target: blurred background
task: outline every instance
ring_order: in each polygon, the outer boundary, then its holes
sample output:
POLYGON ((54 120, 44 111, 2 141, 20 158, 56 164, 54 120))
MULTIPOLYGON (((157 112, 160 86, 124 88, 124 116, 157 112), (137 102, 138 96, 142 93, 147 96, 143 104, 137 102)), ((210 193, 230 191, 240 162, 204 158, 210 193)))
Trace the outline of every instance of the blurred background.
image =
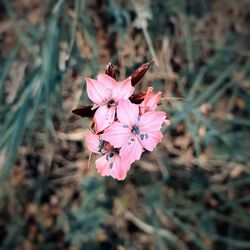
POLYGON ((128 249, 233 250, 250 249, 250 49, 250 2, 246 0, 147 0, 142 1, 88 0, 0 0, 0 206, 0 249, 70 249, 128 249), (93 158, 88 169, 89 154, 84 145, 84 135, 90 124, 90 120, 73 115, 70 111, 80 105, 88 104, 84 77, 95 77, 98 72, 103 72, 109 61, 120 68, 120 79, 127 77, 141 64, 155 58, 154 63, 146 74, 142 83, 137 86, 138 92, 152 85, 156 91, 162 91, 163 100, 160 109, 167 111, 171 120, 171 126, 163 128, 164 140, 153 153, 143 153, 142 160, 134 163, 125 181, 119 182, 109 177, 103 178, 97 174, 93 158))

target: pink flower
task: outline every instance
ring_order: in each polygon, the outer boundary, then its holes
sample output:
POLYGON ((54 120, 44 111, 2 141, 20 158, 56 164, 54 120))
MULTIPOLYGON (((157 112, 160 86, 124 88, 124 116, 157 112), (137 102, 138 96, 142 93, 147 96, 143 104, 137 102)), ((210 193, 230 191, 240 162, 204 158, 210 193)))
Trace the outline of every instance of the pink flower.
MULTIPOLYGON (((161 92, 159 91, 155 94, 153 94, 153 89, 152 87, 148 87, 148 88, 143 101, 139 104, 139 108, 140 114, 142 114, 148 111, 155 111, 157 108, 161 99, 161 92)), ((165 119, 164 124, 169 125, 170 125, 170 121, 169 119, 165 119)))
POLYGON ((144 149, 151 151, 154 149, 157 144, 161 142, 163 136, 160 130, 164 121, 166 116, 165 112, 155 111, 150 111, 143 113, 140 117, 139 113, 139 109, 138 105, 133 104, 128 100, 121 100, 117 107, 117 115, 118 121, 115 121, 111 126, 104 130, 104 133, 100 136, 103 140, 107 141, 112 144, 116 148, 121 148, 120 153, 122 160, 128 164, 130 164, 136 160, 139 160, 144 149))
POLYGON ((99 173, 103 176, 111 176, 116 179, 119 180, 123 180, 126 178, 127 172, 131 166, 122 161, 120 154, 119 156, 119 150, 114 148, 111 144, 100 139, 100 136, 89 131, 88 131, 85 136, 86 145, 90 152, 91 152, 103 155, 95 161, 96 167, 99 173))
POLYGON ((134 89, 131 84, 131 76, 122 82, 118 82, 114 79, 106 74, 101 73, 97 75, 97 80, 89 78, 86 78, 87 88, 87 93, 89 98, 95 103, 98 108, 94 115, 94 128, 97 133, 102 131, 113 123, 115 117, 116 107, 119 100, 125 100, 129 98, 133 93, 134 89))
POLYGON ((161 93, 160 91, 155 94, 153 94, 153 89, 152 87, 148 87, 146 94, 142 103, 140 104, 139 105, 140 114, 142 114, 148 111, 155 111, 161 98, 161 93))

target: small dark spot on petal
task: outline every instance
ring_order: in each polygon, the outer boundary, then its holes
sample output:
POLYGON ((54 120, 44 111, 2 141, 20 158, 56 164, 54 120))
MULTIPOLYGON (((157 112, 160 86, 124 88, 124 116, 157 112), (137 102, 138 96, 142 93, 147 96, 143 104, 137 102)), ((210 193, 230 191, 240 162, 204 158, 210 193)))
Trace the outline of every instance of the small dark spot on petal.
POLYGON ((137 116, 138 121, 140 121, 140 116, 138 114, 138 118, 137 116))
POLYGON ((141 140, 145 139, 144 138, 144 134, 141 134, 140 137, 141 140))
POLYGON ((107 153, 106 155, 106 159, 108 162, 109 158, 109 155, 107 153))
POLYGON ((112 169, 113 165, 113 162, 109 164, 110 169, 112 169))
POLYGON ((131 145, 131 142, 126 143, 129 145, 131 145))
POLYGON ((148 134, 145 134, 145 138, 148 139, 148 134))
POLYGON ((133 138, 131 138, 131 141, 135 141, 135 139, 133 138))
POLYGON ((129 126, 127 125, 123 125, 123 128, 129 128, 129 126))

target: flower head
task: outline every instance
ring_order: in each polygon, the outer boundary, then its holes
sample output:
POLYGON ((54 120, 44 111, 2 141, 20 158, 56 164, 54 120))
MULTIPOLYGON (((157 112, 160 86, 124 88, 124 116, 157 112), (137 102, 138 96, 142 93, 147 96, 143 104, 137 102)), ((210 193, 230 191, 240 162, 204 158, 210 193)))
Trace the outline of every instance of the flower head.
POLYGON ((124 160, 123 162, 119 153, 119 149, 114 148, 111 144, 101 139, 100 140, 100 136, 89 131, 88 131, 85 136, 85 140, 87 147, 88 148, 90 152, 96 153, 101 155, 95 162, 98 173, 99 173, 103 176, 111 176, 116 179, 119 180, 124 180, 130 167, 130 164, 125 164, 124 160))
POLYGON ((161 142, 163 136, 160 130, 164 121, 166 117, 165 112, 155 111, 149 111, 139 116, 139 109, 138 105, 133 104, 128 100, 123 100, 119 102, 117 109, 117 113, 118 121, 114 122, 109 128, 105 129, 103 134, 101 135, 101 139, 107 141, 113 145, 117 148, 121 148, 120 153, 121 156, 127 164, 130 164, 136 160, 139 160, 144 149, 152 152, 156 145, 161 142))
POLYGON ((115 117, 116 107, 117 103, 121 100, 125 100, 129 98, 133 93, 134 89, 131 84, 131 76, 122 82, 118 82, 114 79, 106 74, 101 74, 97 75, 97 80, 89 78, 86 78, 87 88, 87 93, 89 98, 97 105, 94 106, 98 107, 94 115, 94 127, 96 132, 98 133, 102 131, 113 123, 115 117))
POLYGON ((110 62, 107 67, 105 73, 98 74, 97 79, 86 78, 87 90, 88 97, 94 104, 87 106, 82 106, 75 109, 72 112, 83 117, 93 117, 92 128, 94 132, 88 131, 85 137, 86 145, 90 152, 100 155, 95 162, 96 167, 99 173, 103 176, 110 176, 118 180, 124 180, 131 165, 135 161, 140 159, 141 155, 145 150, 152 151, 162 140, 163 136, 160 130, 163 124, 168 124, 171 122, 166 119, 166 112, 156 111, 158 105, 161 99, 161 92, 153 93, 153 87, 148 87, 147 91, 132 95, 135 85, 140 82, 152 62, 142 65, 133 72, 129 78, 121 82, 117 82, 118 71, 110 62))

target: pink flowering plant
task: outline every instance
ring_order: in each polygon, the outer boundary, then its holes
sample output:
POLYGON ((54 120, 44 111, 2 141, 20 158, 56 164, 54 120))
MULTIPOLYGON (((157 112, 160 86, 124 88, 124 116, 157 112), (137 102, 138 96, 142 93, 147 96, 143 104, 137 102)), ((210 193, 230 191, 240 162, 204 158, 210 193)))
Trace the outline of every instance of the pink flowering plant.
POLYGON ((149 87, 145 92, 133 95, 135 85, 139 83, 151 64, 147 63, 142 65, 126 79, 123 81, 116 81, 117 70, 110 63, 105 72, 98 74, 97 79, 86 78, 87 90, 88 97, 94 104, 89 106, 77 107, 72 113, 85 117, 93 117, 92 130, 87 132, 85 138, 86 145, 89 151, 100 156, 95 162, 97 170, 102 176, 111 176, 118 180, 124 180, 133 162, 140 159, 142 154, 145 150, 149 151, 153 151, 157 145, 162 141, 163 135, 161 131, 163 124, 170 124, 165 112, 156 110, 161 100, 161 92, 153 93, 153 88, 149 87))

